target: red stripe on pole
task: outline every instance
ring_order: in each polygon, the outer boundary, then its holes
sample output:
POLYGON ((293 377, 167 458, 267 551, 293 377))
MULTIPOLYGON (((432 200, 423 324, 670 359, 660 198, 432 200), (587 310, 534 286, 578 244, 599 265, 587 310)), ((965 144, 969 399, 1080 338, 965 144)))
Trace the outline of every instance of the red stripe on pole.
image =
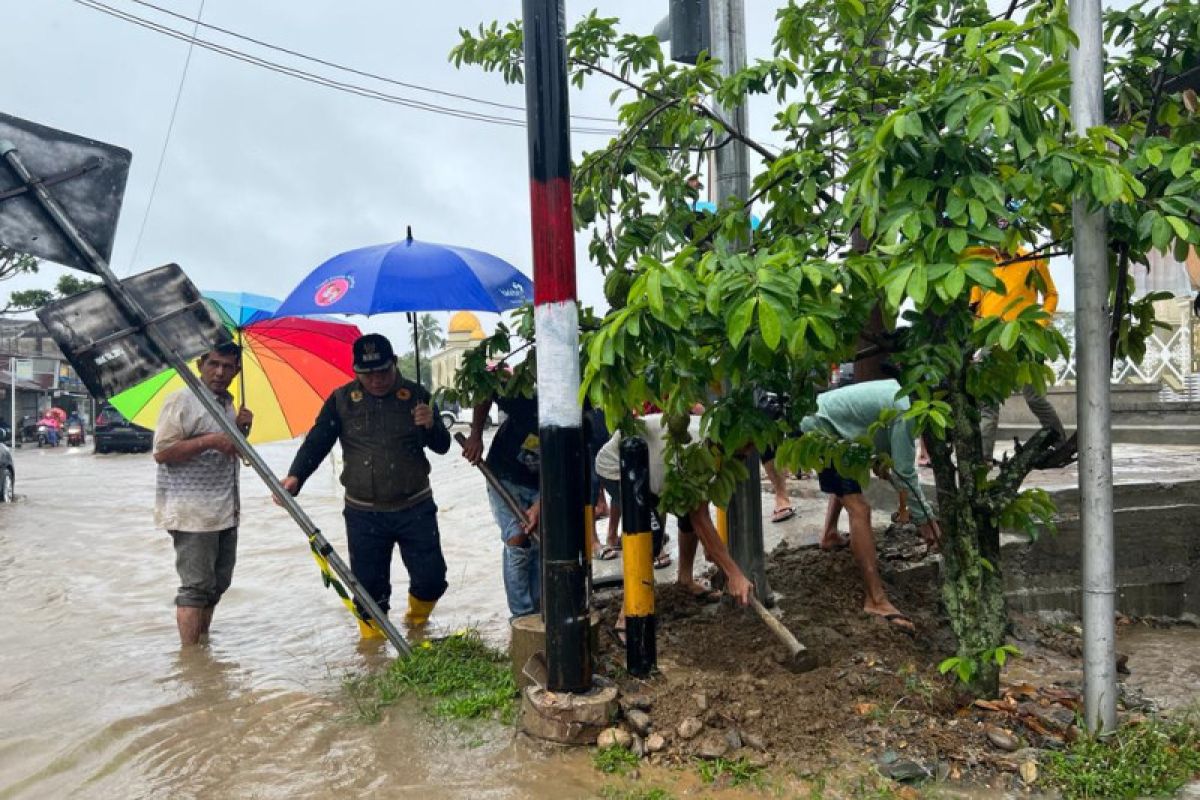
POLYGON ((569 177, 557 177, 542 181, 533 180, 530 184, 533 237, 534 305, 556 302, 573 302, 576 298, 576 278, 571 187, 569 177))

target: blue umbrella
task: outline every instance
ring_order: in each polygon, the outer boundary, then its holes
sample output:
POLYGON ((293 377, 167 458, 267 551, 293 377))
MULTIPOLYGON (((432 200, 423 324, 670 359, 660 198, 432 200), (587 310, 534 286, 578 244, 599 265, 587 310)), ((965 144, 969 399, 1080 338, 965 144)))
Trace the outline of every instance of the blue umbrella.
MULTIPOLYGON (((416 241, 409 227, 406 240, 353 250, 334 256, 315 269, 296 286, 275 311, 275 316, 308 316, 326 314, 354 314, 369 315, 391 312, 473 310, 500 313, 533 301, 533 285, 529 278, 509 263, 493 255, 469 248, 416 241)), ((416 377, 420 380, 419 351, 416 377)), ((414 313, 414 348, 416 322, 414 313)))
MULTIPOLYGON (((715 203, 703 200, 699 200, 692 203, 692 208, 695 212, 702 213, 716 214, 719 210, 715 203)), ((758 216, 751 214, 750 218, 750 222, 752 230, 757 230, 761 224, 761 220, 758 216)))

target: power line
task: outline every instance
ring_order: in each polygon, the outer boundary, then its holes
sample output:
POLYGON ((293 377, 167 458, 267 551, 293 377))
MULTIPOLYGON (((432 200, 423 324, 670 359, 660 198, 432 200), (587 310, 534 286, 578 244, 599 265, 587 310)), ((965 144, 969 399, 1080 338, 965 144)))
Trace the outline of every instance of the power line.
MULTIPOLYGON (((172 109, 167 129, 144 214, 126 272, 130 272, 135 264, 151 211, 156 194, 179 107, 194 47, 189 44, 172 109)), ((200 4, 197 12, 196 27, 193 31, 193 37, 198 31, 206 0, 200 0, 200 4)))
MULTIPOLYGON (((493 115, 430 103, 384 92, 359 85, 336 80, 329 77, 281 64, 194 36, 117 9, 97 0, 71 0, 78 4, 99 12, 181 41, 187 42, 219 54, 284 75, 354 95, 402 106, 463 119, 512 127, 525 127, 525 120, 493 115)), ((574 133, 611 136, 617 133, 615 129, 581 126, 571 128, 574 133)))
MULTIPOLYGON (((202 22, 145 0, 128 0, 131 2, 185 22, 195 23, 204 28, 281 53, 349 73, 402 87, 447 97, 509 110, 524 112, 525 106, 504 103, 406 82, 386 76, 323 59, 277 45, 219 26, 202 22)), ((572 119, 612 123, 617 123, 614 118, 573 114, 572 119)))

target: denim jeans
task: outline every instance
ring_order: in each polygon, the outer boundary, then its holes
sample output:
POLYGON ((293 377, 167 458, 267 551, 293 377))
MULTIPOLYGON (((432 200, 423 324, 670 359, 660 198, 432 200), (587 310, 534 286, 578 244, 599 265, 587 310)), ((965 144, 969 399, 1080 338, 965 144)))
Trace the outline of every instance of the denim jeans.
POLYGON ((392 587, 390 578, 392 551, 397 545, 409 576, 409 594, 420 600, 435 601, 443 595, 448 585, 445 579, 447 569, 441 549, 436 513, 437 507, 432 499, 401 511, 365 511, 348 506, 344 509, 351 566, 351 571, 384 612, 389 610, 392 587))
MULTIPOLYGON (((510 540, 524 535, 524 530, 516 517, 496 492, 489 486, 488 491, 492 514, 500 530, 501 539, 504 544, 502 569, 508 607, 512 618, 537 613, 541 607, 540 547, 531 535, 523 545, 509 545, 510 540)), ((522 508, 529 508, 538 497, 538 490, 501 479, 501 483, 522 508)))

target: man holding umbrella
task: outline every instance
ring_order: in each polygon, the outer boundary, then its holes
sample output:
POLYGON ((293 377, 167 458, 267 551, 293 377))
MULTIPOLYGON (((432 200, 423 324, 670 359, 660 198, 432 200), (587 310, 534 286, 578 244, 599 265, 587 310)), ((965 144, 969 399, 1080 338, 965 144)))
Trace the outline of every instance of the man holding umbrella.
MULTIPOLYGON (((410 626, 424 625, 447 587, 446 570, 429 479, 430 466, 423 449, 445 455, 452 441, 424 387, 403 377, 397 369, 397 360, 389 340, 378 334, 367 334, 353 344, 355 380, 335 390, 326 401, 281 484, 294 496, 339 439, 343 450, 344 464, 341 481, 345 488, 345 515, 352 572, 385 613, 390 609, 392 548, 398 546, 409 576, 408 609, 404 620, 410 626)), ((363 638, 377 638, 383 634, 359 622, 363 638)))

